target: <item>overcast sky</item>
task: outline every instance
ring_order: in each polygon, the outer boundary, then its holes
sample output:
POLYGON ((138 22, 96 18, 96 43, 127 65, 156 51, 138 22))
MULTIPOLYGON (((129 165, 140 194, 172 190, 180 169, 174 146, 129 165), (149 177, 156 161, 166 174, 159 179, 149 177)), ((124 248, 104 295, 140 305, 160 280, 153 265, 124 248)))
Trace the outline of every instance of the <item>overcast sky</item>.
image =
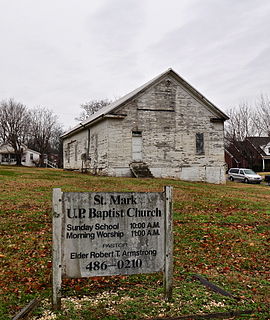
POLYGON ((46 107, 54 111, 59 117, 59 121, 67 128, 76 124, 75 118, 81 111, 80 104, 93 99, 107 98, 111 99, 118 98, 148 81, 171 67, 181 76, 223 111, 244 101, 253 103, 260 94, 270 95, 270 0, 264 0, 98 0, 0 0, 0 37, 1 41, 0 60, 0 100, 13 98, 31 108, 38 106, 46 107))

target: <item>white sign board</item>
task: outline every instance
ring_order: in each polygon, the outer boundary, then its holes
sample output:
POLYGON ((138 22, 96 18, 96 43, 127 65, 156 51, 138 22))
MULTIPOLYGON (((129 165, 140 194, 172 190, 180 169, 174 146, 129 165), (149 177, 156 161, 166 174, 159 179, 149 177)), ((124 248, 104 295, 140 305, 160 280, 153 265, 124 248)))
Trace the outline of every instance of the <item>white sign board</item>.
POLYGON ((103 193, 99 192, 83 193, 63 192, 59 189, 54 189, 54 226, 53 230, 54 272, 54 287, 60 291, 61 277, 77 278, 84 277, 120 275, 126 275, 142 273, 149 273, 169 270, 168 265, 168 257, 172 260, 172 241, 171 202, 168 198, 168 192, 151 193, 133 193, 109 192, 103 193))

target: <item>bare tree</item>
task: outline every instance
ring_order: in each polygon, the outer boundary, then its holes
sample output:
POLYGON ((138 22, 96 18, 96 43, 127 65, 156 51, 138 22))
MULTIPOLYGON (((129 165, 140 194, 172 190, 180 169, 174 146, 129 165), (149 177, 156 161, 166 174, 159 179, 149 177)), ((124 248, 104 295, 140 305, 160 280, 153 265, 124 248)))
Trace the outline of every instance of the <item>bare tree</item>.
POLYGON ((16 164, 21 165, 23 149, 23 145, 28 137, 30 116, 29 113, 24 105, 18 102, 13 99, 9 99, 8 101, 2 101, 0 105, 0 136, 2 141, 11 145, 14 150, 16 158, 16 164))
POLYGON ((227 112, 230 119, 226 122, 225 127, 225 137, 228 142, 240 141, 244 141, 246 137, 256 134, 256 128, 254 124, 254 112, 251 107, 251 106, 246 103, 242 103, 238 108, 232 108, 227 112))
POLYGON ((56 145, 56 141, 59 140, 60 142, 60 136, 62 133, 62 127, 58 124, 58 120, 57 116, 53 114, 51 110, 44 108, 40 107, 34 109, 30 111, 31 121, 31 133, 28 144, 30 147, 40 152, 41 153, 40 160, 40 165, 43 166, 44 164, 44 155, 49 153, 53 150, 56 145))
POLYGON ((64 132, 62 125, 58 124, 57 123, 54 127, 51 138, 50 145, 49 154, 52 155, 57 155, 57 161, 58 167, 62 167, 63 163, 62 164, 63 156, 63 145, 62 141, 61 136, 64 132))
POLYGON ((270 136, 270 101, 268 96, 266 95, 261 95, 256 104, 256 112, 254 118, 254 123, 257 129, 259 137, 260 136, 266 136, 264 135, 270 136))
POLYGON ((254 106, 251 106, 246 103, 241 104, 238 108, 231 109, 227 112, 230 118, 225 125, 225 139, 226 149, 231 153, 241 157, 246 160, 251 168, 256 168, 258 159, 258 153, 252 143, 252 137, 269 136, 270 138, 270 102, 268 97, 261 95, 254 106))
POLYGON ((79 117, 76 117, 75 120, 79 121, 83 121, 87 119, 90 116, 95 113, 102 108, 110 104, 112 102, 106 99, 101 99, 99 100, 92 100, 88 102, 81 104, 81 106, 80 107, 84 110, 80 113, 79 117))

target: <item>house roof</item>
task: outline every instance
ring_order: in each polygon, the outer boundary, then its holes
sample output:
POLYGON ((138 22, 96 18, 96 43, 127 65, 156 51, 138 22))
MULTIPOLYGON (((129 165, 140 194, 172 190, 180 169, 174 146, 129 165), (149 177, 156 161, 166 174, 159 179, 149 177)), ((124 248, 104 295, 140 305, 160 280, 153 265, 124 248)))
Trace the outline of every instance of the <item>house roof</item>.
MULTIPOLYGON (((4 143, 0 145, 0 153, 14 153, 14 148, 8 143, 4 143)), ((30 149, 24 144, 22 144, 21 147, 23 148, 23 152, 30 152, 38 154, 40 154, 40 152, 30 149)))
POLYGON ((236 141, 235 140, 234 144, 232 144, 228 145, 225 149, 225 153, 226 152, 231 156, 239 163, 242 161, 240 160, 244 158, 244 157, 240 150, 239 151, 238 145, 241 144, 242 144, 242 142, 236 141))
POLYGON ((219 109, 198 91, 187 82, 179 75, 175 71, 170 68, 146 83, 119 99, 109 105, 102 108, 82 122, 65 133, 60 137, 64 138, 76 132, 81 130, 86 127, 91 126, 92 123, 97 121, 109 114, 113 114, 113 111, 137 96, 139 94, 146 90, 151 86, 158 82, 164 77, 170 75, 175 79, 191 94, 210 109, 219 119, 224 121, 229 119, 229 117, 219 109))
POLYGON ((265 152, 262 148, 263 147, 267 146, 270 142, 270 137, 247 137, 246 140, 248 140, 259 153, 264 156, 267 156, 265 152))

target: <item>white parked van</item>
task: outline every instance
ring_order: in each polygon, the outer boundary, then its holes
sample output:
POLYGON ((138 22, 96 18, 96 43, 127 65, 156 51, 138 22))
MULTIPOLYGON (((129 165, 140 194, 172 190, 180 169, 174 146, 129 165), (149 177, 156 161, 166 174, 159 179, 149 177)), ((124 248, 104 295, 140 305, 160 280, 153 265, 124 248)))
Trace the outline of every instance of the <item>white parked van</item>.
POLYGON ((228 178, 232 181, 237 180, 235 181, 240 181, 246 183, 258 183, 258 184, 262 181, 262 177, 254 172, 253 170, 244 168, 231 168, 228 172, 228 178))

